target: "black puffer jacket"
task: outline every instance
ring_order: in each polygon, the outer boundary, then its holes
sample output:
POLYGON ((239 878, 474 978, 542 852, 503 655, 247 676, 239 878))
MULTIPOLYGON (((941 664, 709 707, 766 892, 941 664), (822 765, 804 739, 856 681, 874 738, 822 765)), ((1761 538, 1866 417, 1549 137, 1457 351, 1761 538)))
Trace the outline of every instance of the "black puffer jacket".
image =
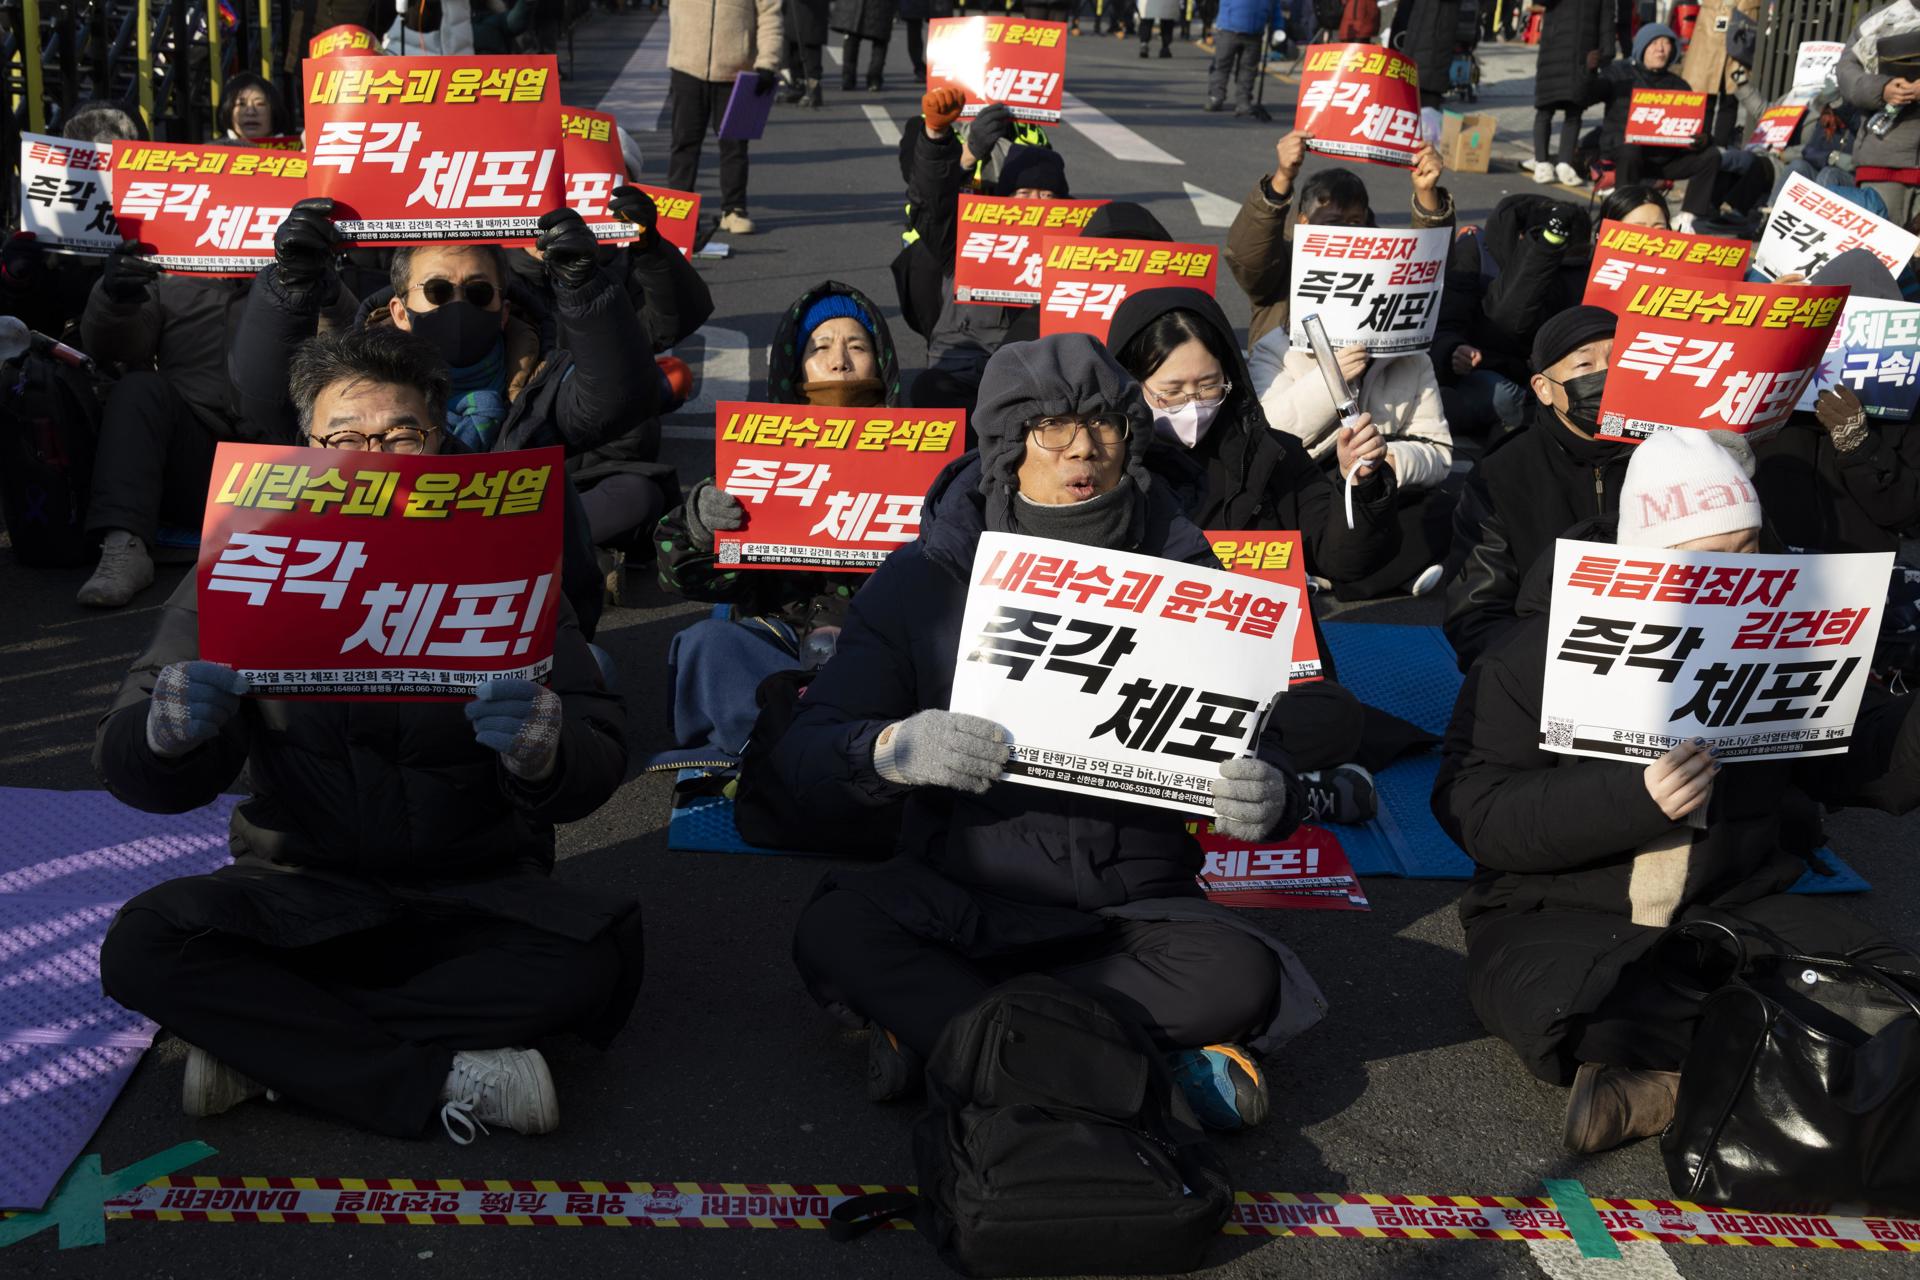
POLYGON ((897 11, 893 0, 832 0, 831 27, 836 32, 863 37, 884 44, 888 42, 897 11))
POLYGON ((1533 337, 1545 320, 1581 301, 1591 262, 1590 221, 1584 210, 1543 194, 1524 192, 1502 198, 1479 235, 1461 233, 1450 252, 1440 321, 1431 351, 1436 373, 1444 383, 1453 381, 1451 361, 1455 349, 1464 343, 1483 352, 1480 367, 1525 385, 1531 373, 1529 362, 1533 337), (1554 206, 1560 206, 1572 229, 1566 242, 1556 247, 1546 240, 1541 230, 1554 206))
POLYGON ((785 0, 784 11, 786 35, 789 42, 805 46, 826 44, 829 34, 830 0, 785 0))
POLYGON ((1477 0, 1401 0, 1396 6, 1389 34, 1389 44, 1416 62, 1422 98, 1444 96, 1450 81, 1450 65, 1457 47, 1472 48, 1477 44, 1480 31, 1477 0))
POLYGON ((1920 523, 1920 432, 1914 424, 1875 419, 1869 426, 1867 442, 1847 454, 1836 450, 1828 434, 1811 414, 1796 414, 1779 430, 1754 446, 1758 464, 1754 480, 1770 522, 1785 544, 1801 549, 1828 552, 1899 551, 1903 534, 1920 523))
POLYGON ((1588 53, 1599 52, 1604 63, 1612 59, 1618 47, 1612 0, 1538 0, 1545 8, 1536 67, 1534 101, 1537 108, 1560 106, 1581 107, 1587 100, 1588 53))

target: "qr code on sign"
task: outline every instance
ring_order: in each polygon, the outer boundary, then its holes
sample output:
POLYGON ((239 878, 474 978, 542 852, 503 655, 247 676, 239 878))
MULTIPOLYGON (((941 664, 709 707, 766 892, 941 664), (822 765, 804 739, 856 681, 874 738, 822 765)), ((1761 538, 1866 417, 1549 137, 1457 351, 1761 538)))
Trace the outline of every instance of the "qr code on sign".
POLYGON ((741 561, 741 548, 739 542, 728 542, 720 545, 718 552, 718 563, 724 565, 738 565, 741 561))
POLYGON ((1550 748, 1570 748, 1574 741, 1574 721, 1560 719, 1549 719, 1543 737, 1544 745, 1550 748))

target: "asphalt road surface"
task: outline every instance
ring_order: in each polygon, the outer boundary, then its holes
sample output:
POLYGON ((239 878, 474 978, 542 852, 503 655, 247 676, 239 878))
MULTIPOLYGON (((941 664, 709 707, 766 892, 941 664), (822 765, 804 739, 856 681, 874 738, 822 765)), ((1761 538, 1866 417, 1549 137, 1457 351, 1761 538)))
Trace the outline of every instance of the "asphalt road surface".
MULTIPOLYGON (((417 1142, 362 1135, 294 1106, 254 1103, 198 1123, 178 1110, 183 1048, 164 1037, 147 1056, 91 1146, 112 1170, 193 1137, 219 1150, 192 1172, 265 1175, 835 1182, 909 1182, 911 1108, 865 1102, 863 1045, 807 999, 787 955, 791 926, 822 870, 816 860, 667 852, 668 782, 636 774, 598 814, 561 832, 561 877, 629 890, 645 903, 650 934, 648 978, 629 1027, 605 1056, 568 1041, 547 1046, 562 1101, 563 1129, 537 1140, 504 1133, 458 1148, 436 1131, 417 1142)), ((1302 955, 1334 1003, 1331 1015, 1271 1064, 1274 1119, 1261 1131, 1221 1142, 1239 1187, 1277 1191, 1538 1194, 1543 1177, 1577 1177, 1598 1196, 1661 1196, 1668 1190, 1654 1144, 1582 1160, 1560 1148, 1561 1092, 1535 1082, 1476 1024, 1465 1000, 1455 884, 1374 879, 1371 914, 1275 912, 1266 921, 1302 955)), ((113 1223, 104 1247, 58 1252, 49 1233, 0 1254, 0 1273, 25 1277, 420 1276, 904 1277, 949 1275, 914 1235, 888 1232, 843 1248, 817 1232, 113 1223)), ((892 141, 918 104, 897 39, 887 92, 843 94, 830 59, 824 111, 782 107, 752 154, 753 237, 732 237, 732 257, 701 263, 719 304, 713 326, 684 352, 705 374, 704 402, 757 391, 774 322, 795 295, 824 277, 851 282, 892 306, 887 264, 897 247, 902 194, 892 141)), ((1172 60, 1139 61, 1134 42, 1084 37, 1071 42, 1069 122, 1054 134, 1076 194, 1141 200, 1181 239, 1219 241, 1239 200, 1271 163, 1281 127, 1200 112, 1208 52, 1180 43, 1172 60)), ((71 600, 83 573, 23 570, 0 554, 0 782, 17 787, 95 788, 88 761, 93 724, 148 635, 178 568, 120 612, 85 612, 71 600)), ((1212 1260, 1219 1276, 1572 1277, 1891 1276, 1914 1265, 1898 1256, 1777 1249, 1638 1246, 1620 1263, 1583 1262, 1568 1248, 1511 1243, 1221 1239, 1212 1260)), ((597 16, 580 30, 568 101, 615 110, 646 150, 645 179, 665 177, 665 20, 597 16)), ((634 761, 669 743, 663 654, 670 636, 700 611, 634 576, 629 607, 610 611, 600 635, 624 672, 634 761)), ((1832 841, 1877 887, 1853 905, 1895 935, 1920 939, 1911 826, 1873 814, 1835 817, 1832 841)), ((1448 176, 1464 220, 1481 220, 1503 193, 1526 185, 1503 137, 1494 174, 1448 176)), ((689 481, 711 468, 710 425, 694 408, 672 419, 669 450, 689 481)), ((1405 225, 1406 179, 1400 171, 1361 165, 1384 225, 1405 225)), ((1437 603, 1390 601, 1347 614, 1363 621, 1438 623, 1437 603)), ((1264 89, 1280 118, 1291 118, 1292 86, 1277 76, 1264 89)), ((1223 272, 1220 295, 1235 323, 1246 323, 1247 303, 1223 272)), ((920 365, 919 340, 896 323, 905 368, 920 365)), ((712 149, 703 176, 709 204, 717 199, 712 149)))

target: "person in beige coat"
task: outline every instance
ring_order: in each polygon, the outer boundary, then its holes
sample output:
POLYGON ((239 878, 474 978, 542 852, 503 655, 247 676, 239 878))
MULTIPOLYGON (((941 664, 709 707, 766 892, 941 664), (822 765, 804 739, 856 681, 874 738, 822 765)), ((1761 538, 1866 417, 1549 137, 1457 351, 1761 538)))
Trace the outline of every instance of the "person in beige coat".
MULTIPOLYGON (((773 94, 785 38, 781 0, 671 0, 669 57, 670 153, 667 187, 694 192, 704 138, 709 127, 718 133, 738 73, 751 70, 757 74, 756 92, 773 94)), ((748 141, 720 139, 721 231, 740 235, 751 234, 755 227, 747 213, 748 141)))
POLYGON ((1757 22, 1765 9, 1764 0, 1703 0, 1693 33, 1679 71, 1694 90, 1710 94, 1707 117, 1710 140, 1722 148, 1732 145, 1739 135, 1736 93, 1749 77, 1749 67, 1729 56, 1728 40, 1736 11, 1757 22))

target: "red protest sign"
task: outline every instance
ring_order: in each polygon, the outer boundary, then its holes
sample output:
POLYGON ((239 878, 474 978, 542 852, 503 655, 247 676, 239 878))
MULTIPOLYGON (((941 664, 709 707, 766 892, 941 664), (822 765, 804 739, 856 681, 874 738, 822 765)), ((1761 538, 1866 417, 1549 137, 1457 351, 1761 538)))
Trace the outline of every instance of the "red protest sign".
POLYGON ((928 89, 948 86, 961 89, 967 98, 961 114, 970 118, 989 103, 1004 103, 1015 118, 1054 123, 1061 119, 1066 52, 1066 23, 984 15, 954 18, 935 18, 930 21, 926 48, 928 89))
MULTIPOLYGON (((1309 596, 1301 535, 1296 531, 1254 531, 1208 530, 1203 532, 1224 569, 1296 588, 1303 603, 1309 596)), ((1319 681, 1324 676, 1314 626, 1305 618, 1295 629, 1293 650, 1289 672, 1291 684, 1319 681)))
POLYGON ((1750 136, 1748 146, 1757 146, 1776 151, 1784 150, 1791 142, 1807 110, 1805 103, 1798 105, 1785 105, 1769 108, 1761 116, 1750 136))
POLYGON ((312 142, 309 194, 332 198, 340 208, 334 225, 349 239, 361 243, 398 244, 456 241, 532 241, 540 214, 565 205, 557 63, 553 57, 348 57, 305 62, 307 129, 312 142))
POLYGON ((1294 128, 1310 135, 1309 148, 1323 154, 1410 168, 1423 144, 1420 128, 1420 106, 1417 65, 1400 53, 1368 44, 1312 45, 1305 54, 1294 128))
POLYGON ((310 38, 307 58, 314 59, 361 53, 378 53, 381 47, 379 38, 370 30, 354 24, 340 24, 327 29, 310 38))
POLYGON ((1187 824, 1205 858, 1198 878, 1208 899, 1238 908, 1367 910, 1371 907, 1337 836, 1327 828, 1304 824, 1283 839, 1255 842, 1234 839, 1214 831, 1212 821, 1200 820, 1187 824))
POLYGON ((1707 94, 1700 92, 1634 88, 1631 93, 1628 119, 1623 140, 1632 145, 1681 148, 1689 147, 1704 127, 1707 94))
POLYGON ((408 455, 224 443, 218 446, 208 493, 197 572, 200 654, 246 673, 258 694, 336 697, 459 697, 490 676, 540 679, 550 671, 560 586, 564 470, 560 448, 471 455, 408 455))
POLYGON ((123 239, 146 245, 154 263, 169 272, 207 276, 250 276, 273 260, 273 235, 293 205, 306 195, 307 158, 297 154, 226 146, 125 142, 114 145, 112 193, 115 218, 123 239))
POLYGON ((249 145, 256 148, 282 151, 303 152, 305 148, 304 140, 296 135, 281 135, 279 136, 266 136, 245 141, 244 145, 249 145))
POLYGON ((1583 303, 1617 311, 1625 295, 1638 285, 1670 276, 1709 277, 1738 281, 1743 278, 1753 245, 1746 240, 1696 235, 1631 226, 1615 220, 1605 220, 1598 231, 1583 303))
POLYGON ((1173 286, 1193 287, 1214 294, 1218 254, 1216 246, 1174 242, 1168 243, 1049 235, 1043 239, 1042 287, 1040 335, 1082 331, 1105 341, 1115 311, 1126 297, 1143 290, 1173 286))
POLYGON ((664 239, 679 248, 683 255, 691 255, 694 251, 701 199, 699 195, 673 189, 660 188, 634 183, 636 188, 650 196, 654 200, 657 212, 655 232, 664 239))
POLYGON ((1600 412, 1600 438, 1640 440, 1660 429, 1696 427, 1762 435, 1784 423, 1820 361, 1849 290, 1844 287, 1756 285, 1683 279, 1671 284, 1646 283, 1635 286, 1620 311, 1600 412))
POLYGON ((1034 200, 962 194, 958 198, 958 231, 953 268, 955 302, 982 304, 1034 304, 1041 300, 1041 239, 1046 236, 1067 237, 1080 235, 1094 210, 1107 201, 1034 200))
POLYGON ((811 568, 870 573, 894 550, 918 537, 922 497, 939 470, 964 451, 965 415, 962 410, 828 408, 767 403, 721 402, 716 409, 716 478, 720 487, 740 500, 749 512, 745 530, 716 534, 719 564, 736 569, 811 568))
POLYGON ((566 204, 581 214, 600 241, 627 243, 636 238, 638 228, 611 215, 606 204, 614 188, 626 182, 625 164, 614 116, 605 113, 563 106, 560 113, 566 204))

